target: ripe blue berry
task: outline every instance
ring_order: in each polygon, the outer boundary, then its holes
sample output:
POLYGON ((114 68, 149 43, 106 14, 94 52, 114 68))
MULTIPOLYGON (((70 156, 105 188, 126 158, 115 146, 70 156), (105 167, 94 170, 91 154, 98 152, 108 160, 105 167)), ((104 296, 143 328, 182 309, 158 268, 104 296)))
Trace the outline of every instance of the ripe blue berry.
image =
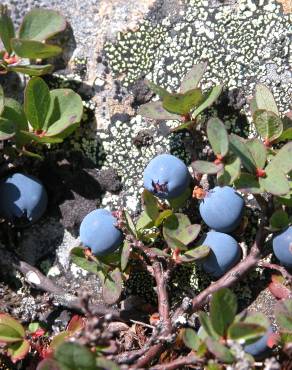
POLYGON ((15 173, 0 181, 0 213, 6 218, 15 222, 23 225, 37 221, 45 212, 47 205, 47 193, 42 183, 38 179, 32 176, 19 173, 15 173))
POLYGON ((238 244, 234 238, 227 234, 222 233, 214 231, 209 231, 206 235, 204 239, 199 244, 208 246, 211 250, 209 254, 202 262, 204 270, 211 275, 216 278, 220 277, 226 273, 230 269, 240 260, 241 256, 241 250, 238 244))
POLYGON ((268 355, 270 350, 271 350, 267 343, 270 335, 272 332, 272 328, 269 328, 266 334, 259 339, 253 343, 244 346, 244 351, 252 355, 256 360, 258 360, 262 359, 268 355))
POLYGON ((201 216, 205 223, 211 228, 217 231, 224 232, 231 232, 236 229, 239 225, 243 214, 244 205, 244 201, 242 197, 232 188, 227 186, 221 187, 217 186, 208 192, 204 198, 201 202, 199 208, 201 216))
POLYGON ((277 235, 273 238, 273 250, 275 255, 281 263, 285 266, 289 268, 292 268, 292 226, 290 226, 283 232, 277 235))
POLYGON ((163 154, 157 156, 151 160, 147 166, 144 171, 144 187, 149 191, 155 195, 161 198, 168 199, 175 198, 181 195, 186 189, 189 185, 190 181, 190 175, 186 166, 181 160, 174 156, 169 154, 163 154))
POLYGON ((93 254, 97 256, 107 255, 113 252, 118 249, 122 242, 122 234, 120 230, 116 227, 117 220, 108 210, 102 209, 98 209, 89 213, 83 220, 80 226, 80 239, 84 247, 90 248, 93 254))

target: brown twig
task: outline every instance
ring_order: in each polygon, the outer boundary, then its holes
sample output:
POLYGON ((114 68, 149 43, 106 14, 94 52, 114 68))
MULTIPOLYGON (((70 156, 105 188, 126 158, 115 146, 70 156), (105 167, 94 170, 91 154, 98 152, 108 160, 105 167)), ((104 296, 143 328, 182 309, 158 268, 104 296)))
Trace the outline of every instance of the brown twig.
POLYGON ((287 279, 290 284, 292 281, 292 276, 285 268, 285 267, 277 265, 277 264, 268 263, 268 262, 261 261, 259 264, 260 267, 266 268, 278 271, 282 274, 283 277, 287 279))
POLYGON ((173 361, 168 363, 164 363, 163 365, 159 365, 151 367, 150 370, 175 370, 188 365, 192 365, 203 364, 204 360, 195 356, 192 352, 188 355, 183 357, 180 357, 173 361))

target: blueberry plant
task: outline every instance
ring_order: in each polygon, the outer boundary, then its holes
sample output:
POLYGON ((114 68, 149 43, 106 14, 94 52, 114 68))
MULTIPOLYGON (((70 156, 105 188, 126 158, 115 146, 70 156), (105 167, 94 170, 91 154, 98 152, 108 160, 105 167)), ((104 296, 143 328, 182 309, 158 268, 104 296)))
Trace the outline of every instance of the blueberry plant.
MULTIPOLYGON (((125 208, 112 212, 105 209, 97 209, 85 216, 80 226, 80 246, 72 249, 71 258, 76 265, 98 276, 102 285, 104 302, 109 305, 118 304, 124 297, 124 283, 135 269, 146 271, 153 277, 157 305, 144 308, 147 314, 142 323, 134 319, 132 310, 111 308, 92 304, 84 291, 79 298, 70 295, 35 268, 23 261, 15 260, 11 252, 7 252, 13 267, 24 274, 29 284, 50 293, 70 309, 81 312, 83 316, 74 316, 65 330, 50 338, 47 332, 37 324, 25 327, 7 314, 0 314, 0 341, 3 351, 16 363, 34 352, 38 360, 37 370, 152 369, 160 370, 192 367, 211 370, 231 368, 255 368, 259 362, 263 369, 265 359, 272 355, 285 367, 291 366, 292 320, 291 272, 292 240, 290 211, 292 159, 291 154, 291 122, 289 116, 281 117, 271 92, 264 85, 258 84, 251 102, 252 126, 257 132, 256 137, 246 139, 229 132, 219 118, 211 118, 200 133, 206 135, 213 151, 211 161, 195 159, 192 164, 192 174, 181 160, 170 154, 158 155, 149 162, 143 174, 142 212, 134 217, 125 208), (230 288, 252 270, 259 267, 275 271, 269 289, 279 301, 275 309, 277 330, 264 314, 240 311, 236 295, 230 288), (213 282, 196 295, 191 294, 174 306, 171 302, 170 282, 177 269, 183 265, 199 266, 213 282), (239 243, 246 231, 246 220, 244 216, 246 193, 252 195, 260 213, 255 238, 245 255, 239 243), (135 322, 143 332, 136 347, 127 348, 121 332, 131 333, 130 323, 135 322), (201 175, 208 175, 216 186, 207 188, 200 183, 201 175), (280 264, 267 262, 272 252, 280 264), (198 212, 197 216, 190 205, 194 204, 198 212)), ((18 150, 25 151, 28 144, 60 142, 75 129, 82 116, 82 101, 72 90, 60 89, 50 91, 41 77, 33 77, 27 84, 23 106, 0 94, 0 131, 2 140, 6 140, 18 150)), ((151 119, 179 121, 177 129, 194 130, 200 123, 201 113, 215 102, 222 90, 222 85, 215 86, 206 93, 198 85, 208 65, 201 63, 191 69, 182 82, 179 93, 172 93, 150 82, 146 82, 161 100, 144 104, 138 112, 151 119)), ((39 219, 46 208, 47 196, 42 184, 33 177, 15 173, 0 181, 0 211, 3 218, 18 227, 17 219, 26 219, 25 227, 39 219)))
POLYGON ((34 9, 27 13, 24 18, 17 33, 16 34, 12 19, 10 17, 6 6, 0 5, 0 36, 4 49, 0 51, 0 74, 5 74, 9 72, 14 72, 26 74, 32 76, 39 76, 53 72, 53 65, 49 64, 42 65, 38 62, 58 55, 63 51, 60 47, 47 41, 57 34, 65 30, 66 26, 66 22, 62 15, 53 10, 41 9, 34 9))

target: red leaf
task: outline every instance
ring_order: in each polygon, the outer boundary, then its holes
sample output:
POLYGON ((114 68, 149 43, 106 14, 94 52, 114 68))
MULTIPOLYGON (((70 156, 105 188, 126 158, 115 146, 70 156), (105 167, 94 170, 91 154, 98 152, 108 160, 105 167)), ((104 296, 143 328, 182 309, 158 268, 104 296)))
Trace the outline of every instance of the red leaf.
POLYGON ((34 339, 38 338, 44 335, 45 334, 45 330, 42 328, 38 328, 35 332, 31 334, 31 337, 34 339))
POLYGON ((71 319, 67 327, 67 331, 71 332, 69 333, 74 333, 83 329, 85 325, 85 319, 78 315, 74 315, 71 319))
POLYGON ((291 293, 289 289, 283 285, 277 282, 273 282, 269 284, 269 289, 272 294, 278 299, 286 299, 290 297, 291 293))

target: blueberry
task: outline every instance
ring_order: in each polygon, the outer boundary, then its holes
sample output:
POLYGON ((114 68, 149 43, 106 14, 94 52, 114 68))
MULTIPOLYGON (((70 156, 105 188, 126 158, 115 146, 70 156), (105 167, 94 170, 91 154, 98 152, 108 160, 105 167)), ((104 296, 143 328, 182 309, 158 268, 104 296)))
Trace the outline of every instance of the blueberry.
POLYGON ((206 234, 206 236, 200 241, 200 245, 204 245, 209 246, 211 250, 209 254, 202 262, 204 270, 211 275, 216 278, 220 277, 226 273, 230 269, 240 260, 241 256, 241 250, 238 244, 234 238, 227 234, 215 231, 211 231, 206 234))
POLYGON ((209 191, 201 202, 199 208, 201 216, 205 223, 211 228, 217 231, 224 232, 231 232, 236 229, 239 225, 243 214, 244 204, 244 200, 233 188, 226 186, 223 187, 216 187, 209 191))
POLYGON ((283 232, 277 235, 273 238, 273 251, 275 255, 282 264, 288 268, 292 268, 292 226, 290 226, 283 232))
POLYGON ((271 349, 270 348, 267 343, 270 335, 272 332, 272 328, 269 328, 266 334, 261 337, 261 338, 250 344, 244 346, 244 350, 251 355, 257 360, 258 360, 262 359, 268 355, 271 349))
POLYGON ((181 160, 174 156, 169 154, 163 154, 157 156, 151 160, 147 166, 144 171, 144 187, 149 191, 157 196, 161 198, 168 199, 175 198, 179 196, 186 190, 189 185, 190 181, 190 175, 186 166, 181 160))
POLYGON ((80 226, 80 239, 84 246, 85 247, 89 247, 94 255, 99 256, 106 255, 111 253, 118 249, 122 242, 122 232, 114 225, 117 223, 117 219, 108 211, 104 209, 99 209, 91 212, 84 218, 80 226))
POLYGON ((15 173, 0 181, 0 212, 3 217, 23 225, 37 221, 44 213, 46 209, 48 200, 47 197, 47 193, 42 183, 38 179, 32 176, 19 173, 15 173))

